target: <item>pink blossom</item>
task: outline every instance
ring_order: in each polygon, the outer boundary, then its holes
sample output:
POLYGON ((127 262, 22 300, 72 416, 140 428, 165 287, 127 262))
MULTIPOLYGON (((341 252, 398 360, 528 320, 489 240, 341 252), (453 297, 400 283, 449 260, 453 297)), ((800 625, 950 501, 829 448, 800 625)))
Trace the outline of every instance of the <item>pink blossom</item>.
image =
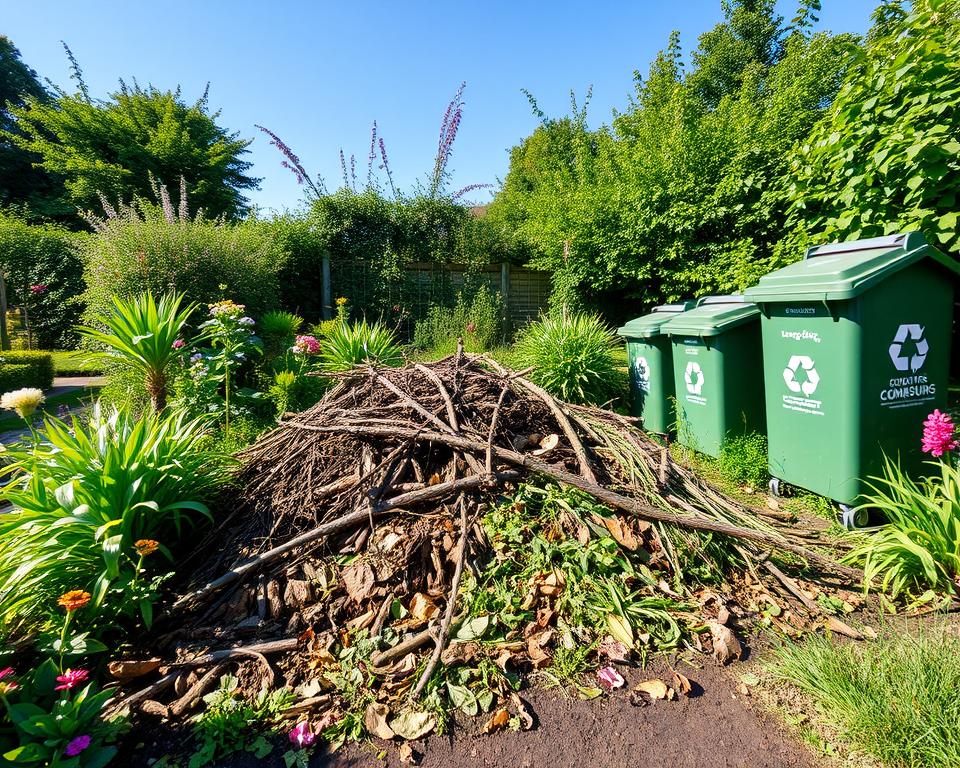
POLYGON ((68 669, 65 673, 57 677, 56 681, 62 684, 55 687, 56 691, 65 690, 70 690, 87 679, 89 675, 88 670, 74 670, 68 669))
POLYGON ((619 674, 615 668, 609 666, 598 670, 597 675, 599 684, 604 688, 609 691, 623 686, 625 681, 623 677, 619 674))
POLYGON ((85 734, 80 736, 79 736, 70 741, 65 749, 64 754, 69 757, 73 757, 78 755, 88 748, 91 742, 91 736, 85 734))
POLYGON ((288 734, 290 741, 295 745, 301 748, 308 747, 314 744, 316 737, 310 727, 309 721, 305 720, 298 723, 288 734))
POLYGON ((172 348, 177 350, 182 349, 185 345, 185 341, 182 339, 177 339, 172 343, 172 348))
POLYGON ((317 354, 320 350, 321 346, 319 342, 314 336, 306 335, 297 335, 292 351, 296 354, 310 355, 317 354))
POLYGON ((49 285, 45 284, 36 284, 30 286, 30 292, 36 295, 44 293, 49 289, 49 285))
POLYGON ((956 437, 955 427, 950 416, 936 409, 932 412, 924 422, 924 429, 922 441, 922 450, 936 457, 940 457, 946 452, 956 449, 960 443, 956 437))
POLYGON ((0 670, 0 680, 5 678, 14 674, 14 669, 11 667, 7 667, 0 670))

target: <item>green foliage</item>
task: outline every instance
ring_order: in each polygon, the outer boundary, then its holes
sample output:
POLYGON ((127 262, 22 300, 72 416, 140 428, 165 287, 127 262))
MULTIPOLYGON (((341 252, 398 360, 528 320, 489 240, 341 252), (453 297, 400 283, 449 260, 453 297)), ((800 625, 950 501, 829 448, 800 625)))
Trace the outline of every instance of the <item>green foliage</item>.
POLYGON ((240 217, 246 210, 245 190, 257 188, 258 180, 245 174, 252 164, 243 159, 249 143, 216 123, 217 113, 210 113, 206 92, 192 105, 184 101, 179 91, 163 91, 152 86, 144 88, 135 83, 132 89, 121 80, 119 89, 104 100, 92 100, 83 88, 81 79, 81 91, 70 96, 59 88, 52 99, 27 96, 23 106, 9 108, 17 123, 17 130, 4 134, 14 145, 37 156, 39 165, 50 174, 64 179, 65 189, 59 204, 61 211, 92 210, 103 196, 112 201, 149 197, 152 178, 171 183, 183 179, 195 206, 212 216, 240 217))
POLYGON ((0 715, 0 753, 5 765, 39 768, 52 765, 61 768, 101 768, 109 763, 118 752, 113 745, 121 725, 118 721, 105 722, 101 718, 102 710, 113 697, 111 690, 98 691, 94 683, 61 692, 55 690, 60 671, 49 658, 32 671, 13 680, 9 678, 0 683, 0 697, 4 705, 0 715), (75 756, 69 756, 68 747, 73 739, 89 736, 89 743, 75 756), (15 681, 17 688, 7 687, 15 681))
POLYGON ((37 385, 33 367, 27 364, 12 364, 2 363, 0 366, 0 393, 11 391, 24 388, 44 388, 37 385))
POLYGON ((54 371, 56 376, 96 376, 102 374, 103 366, 94 356, 73 350, 52 350, 54 371))
POLYGON ((504 311, 502 299, 498 292, 494 292, 484 283, 472 293, 469 303, 462 292, 458 293, 456 303, 452 308, 432 306, 424 318, 416 323, 414 341, 415 345, 421 349, 443 354, 450 354, 456 350, 458 338, 463 339, 465 349, 470 352, 485 352, 492 348, 501 337, 502 321, 504 311))
POLYGON ((0 518, 0 629, 4 633, 40 625, 56 610, 56 597, 70 589, 85 589, 94 595, 87 613, 91 621, 102 614, 106 621, 119 615, 142 614, 148 623, 149 599, 142 594, 144 582, 138 570, 135 542, 146 538, 161 542, 167 555, 188 526, 209 513, 202 500, 226 480, 227 459, 203 449, 204 427, 200 421, 187 421, 181 414, 146 414, 138 418, 116 411, 108 415, 95 406, 89 422, 46 418, 40 443, 8 445, 9 475, 0 497, 16 509, 0 518))
POLYGON ((196 308, 194 303, 181 309, 183 295, 165 294, 157 301, 149 290, 130 299, 114 297, 112 311, 95 317, 95 326, 78 328, 80 335, 109 350, 99 354, 106 360, 114 360, 142 377, 153 409, 158 412, 166 408, 168 367, 177 354, 175 343, 183 343, 181 336, 187 321, 196 308))
POLYGON ((86 239, 83 249, 86 311, 84 317, 88 325, 98 316, 110 310, 115 295, 125 299, 151 289, 156 295, 172 292, 182 294, 185 302, 211 304, 223 298, 224 292, 244 303, 251 314, 256 316, 277 307, 277 274, 285 259, 284 254, 256 222, 231 223, 187 216, 184 200, 176 213, 165 189, 160 187, 161 206, 138 202, 135 207, 121 206, 118 213, 109 208, 105 219, 90 219, 96 234, 86 239))
POLYGON ((2 391, 24 387, 33 387, 46 390, 52 386, 54 377, 54 370, 53 357, 51 353, 42 351, 17 350, 0 351, 0 375, 14 379, 21 379, 27 382, 16 387, 3 388, 2 391), (26 370, 21 373, 7 372, 7 368, 20 368, 25 366, 26 370))
POLYGON ((917 482, 903 474, 898 465, 887 460, 883 478, 877 478, 871 494, 866 495, 865 506, 879 509, 887 518, 888 524, 873 532, 865 534, 865 539, 846 557, 850 561, 863 564, 866 590, 874 578, 880 578, 880 587, 896 596, 902 593, 916 595, 927 589, 942 590, 960 595, 960 467, 954 468, 947 462, 930 462, 939 467, 939 475, 917 482))
POLYGON ((295 698, 288 689, 283 688, 268 692, 264 690, 251 701, 244 698, 238 688, 238 678, 224 674, 217 689, 203 698, 206 708, 197 718, 194 724, 194 733, 198 746, 188 763, 189 768, 201 768, 238 751, 245 750, 253 753, 260 760, 272 752, 272 746, 263 736, 264 732, 277 725, 282 711, 292 704, 295 698))
POLYGON ((960 764, 960 731, 954 726, 960 719, 960 699, 955 695, 960 679, 960 640, 943 628, 925 629, 918 623, 911 632, 897 631, 877 642, 864 645, 849 643, 836 644, 821 636, 811 635, 802 644, 784 646, 770 669, 778 678, 799 688, 813 700, 823 721, 855 750, 868 753, 887 766, 937 767, 960 764))
POLYGON ((553 395, 569 402, 601 404, 622 392, 624 377, 617 369, 613 351, 619 344, 612 331, 597 316, 564 312, 545 316, 523 329, 515 345, 517 358, 522 367, 533 367, 530 378, 553 395))
POLYGON ((27 305, 34 345, 42 349, 72 346, 75 338, 73 328, 80 316, 82 304, 79 298, 83 291, 83 266, 78 250, 88 236, 70 232, 53 225, 31 225, 8 213, 0 211, 0 267, 4 270, 9 307, 27 305))
POLYGON ((790 194, 792 223, 821 241, 848 240, 922 229, 943 248, 960 252, 957 197, 960 174, 960 67, 960 4, 955 0, 920 0, 910 4, 909 13, 881 14, 867 44, 848 75, 831 108, 795 154, 792 163, 790 194))
POLYGON ((757 433, 747 434, 728 437, 723 443, 716 463, 720 472, 727 480, 741 485, 745 484, 755 487, 761 487, 769 480, 767 445, 767 436, 757 433))
POLYGON ((352 324, 342 322, 322 340, 319 356, 321 369, 332 371, 344 371, 356 366, 366 364, 388 366, 396 366, 402 364, 402 355, 392 331, 380 323, 368 323, 365 319, 352 324))
POLYGON ((295 338, 303 323, 303 318, 290 312, 275 310, 262 314, 259 324, 259 336, 263 342, 265 359, 269 362, 286 352, 293 345, 295 338))
POLYGON ((325 377, 306 375, 306 371, 301 369, 293 370, 288 370, 277 371, 267 393, 274 405, 278 416, 288 411, 297 412, 305 410, 319 401, 328 387, 325 377))

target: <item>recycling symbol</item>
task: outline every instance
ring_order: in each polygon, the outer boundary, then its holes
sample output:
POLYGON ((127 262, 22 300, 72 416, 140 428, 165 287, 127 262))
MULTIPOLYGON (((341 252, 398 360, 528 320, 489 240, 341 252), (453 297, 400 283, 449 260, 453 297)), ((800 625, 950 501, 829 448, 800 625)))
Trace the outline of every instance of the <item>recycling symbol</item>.
POLYGON ((640 356, 635 359, 634 364, 635 379, 640 388, 646 392, 649 388, 650 370, 649 365, 645 357, 640 356))
POLYGON ((783 373, 783 377, 787 386, 792 392, 801 393, 806 397, 811 396, 816 390, 820 381, 820 377, 815 367, 814 361, 809 356, 801 355, 792 355, 783 373), (804 381, 797 381, 797 373, 801 368, 804 372, 804 381))
POLYGON ((684 379, 688 392, 693 395, 700 395, 704 381, 704 376, 699 363, 695 361, 690 361, 687 365, 684 376, 684 379))
POLYGON ((896 369, 902 372, 909 370, 915 373, 923 366, 929 349, 928 343, 924 336, 924 328, 918 324, 901 324, 898 329, 889 348, 889 355, 896 369), (914 354, 908 356, 905 352, 904 345, 908 339, 914 343, 914 354))

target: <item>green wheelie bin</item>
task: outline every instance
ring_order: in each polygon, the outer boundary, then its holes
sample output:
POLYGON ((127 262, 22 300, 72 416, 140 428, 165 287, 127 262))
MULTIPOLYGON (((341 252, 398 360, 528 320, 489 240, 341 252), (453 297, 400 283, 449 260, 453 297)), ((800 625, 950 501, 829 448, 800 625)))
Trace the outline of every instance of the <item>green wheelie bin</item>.
POLYGON ((673 430, 674 421, 672 400, 675 394, 671 341, 660 329, 667 321, 695 306, 695 302, 687 302, 658 306, 651 312, 628 322, 616 332, 626 341, 630 377, 632 414, 642 419, 644 429, 655 433, 666 434, 673 430))
POLYGON ((919 450, 924 418, 933 409, 946 407, 954 284, 960 263, 929 245, 919 232, 809 248, 803 260, 764 276, 744 294, 761 308, 771 490, 779 494, 782 481, 838 501, 846 527, 862 526, 868 520, 865 509, 854 514, 850 507, 861 502, 871 477, 881 477, 885 455, 900 462, 902 469, 915 476, 922 474, 924 457, 919 450))
POLYGON ((765 427, 759 309, 741 296, 717 296, 700 299, 697 307, 677 316, 663 325, 662 331, 671 337, 678 424, 678 440, 686 446, 715 457, 719 455, 723 442, 730 436, 752 432, 763 432, 765 427))

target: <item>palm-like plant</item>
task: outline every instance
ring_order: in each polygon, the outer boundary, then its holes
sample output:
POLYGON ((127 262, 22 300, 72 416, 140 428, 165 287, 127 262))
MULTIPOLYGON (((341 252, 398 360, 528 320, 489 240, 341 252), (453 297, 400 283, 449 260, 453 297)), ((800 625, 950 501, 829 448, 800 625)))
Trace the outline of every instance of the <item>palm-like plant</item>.
POLYGON ((330 371, 343 371, 366 363, 387 366, 396 366, 402 363, 402 354, 392 331, 380 323, 367 324, 366 319, 352 324, 340 323, 321 341, 320 362, 322 369, 330 371))
POLYGON ((145 386, 154 412, 165 409, 167 392, 167 367, 176 353, 175 345, 185 324, 197 305, 193 304, 180 308, 184 297, 180 294, 167 294, 156 300, 151 291, 126 299, 114 296, 112 311, 97 318, 104 328, 82 326, 78 329, 81 335, 107 347, 108 351, 99 354, 112 360, 120 360, 122 364, 139 372, 144 378, 145 386))

